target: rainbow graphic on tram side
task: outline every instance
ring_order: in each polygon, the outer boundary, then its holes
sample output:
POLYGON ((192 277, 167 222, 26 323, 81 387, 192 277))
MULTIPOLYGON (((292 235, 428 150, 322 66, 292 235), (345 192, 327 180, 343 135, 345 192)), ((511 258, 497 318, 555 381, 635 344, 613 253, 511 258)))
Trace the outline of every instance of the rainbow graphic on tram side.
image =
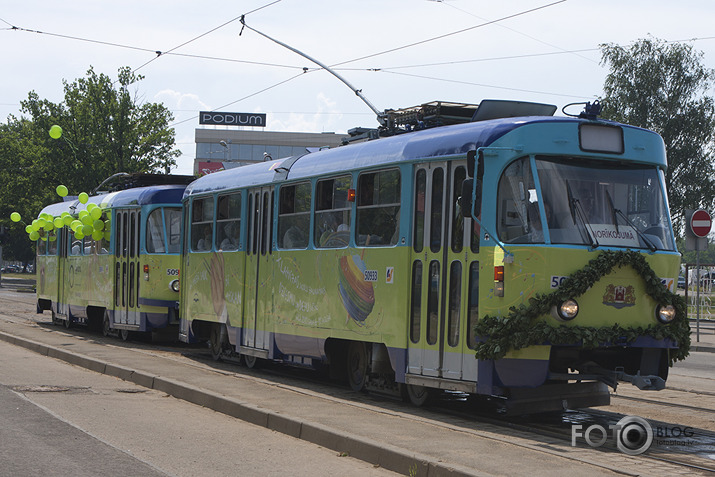
POLYGON ((373 310, 375 300, 373 286, 371 282, 365 280, 365 273, 366 267, 362 259, 357 255, 351 256, 344 256, 339 259, 340 276, 339 289, 343 304, 349 316, 358 323, 362 324, 373 310))

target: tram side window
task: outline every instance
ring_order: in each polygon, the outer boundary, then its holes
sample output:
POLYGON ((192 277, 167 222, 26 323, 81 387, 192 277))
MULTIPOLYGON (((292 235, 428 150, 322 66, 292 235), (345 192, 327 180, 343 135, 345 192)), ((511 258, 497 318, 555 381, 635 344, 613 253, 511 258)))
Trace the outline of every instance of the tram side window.
POLYGON ((77 238, 73 232, 70 232, 70 238, 69 242, 70 246, 69 255, 72 256, 78 256, 82 255, 83 244, 82 240, 77 238))
POLYGON ((150 213, 147 219, 146 228, 146 249, 148 253, 166 253, 164 234, 162 208, 157 208, 150 213))
POLYGON ((180 253, 181 247, 181 209, 177 207, 177 208, 164 208, 165 228, 167 233, 168 245, 168 253, 180 253))
POLYGON ((530 165, 529 158, 525 157, 514 162, 505 170, 499 182, 497 197, 497 211, 498 217, 497 232, 501 240, 508 243, 543 243, 544 239, 539 212, 536 191, 530 165))
POLYGON ((394 245, 398 242, 399 228, 400 196, 401 187, 400 174, 399 170, 389 170, 377 172, 361 174, 358 179, 358 196, 356 225, 357 229, 356 243, 360 246, 377 246, 394 245))
POLYGON ((94 254, 95 250, 96 242, 91 236, 85 236, 83 239, 83 251, 84 255, 90 255, 94 254))
POLYGON ((37 255, 46 255, 47 253, 47 241, 42 238, 41 238, 36 241, 37 245, 37 255))
POLYGON ((415 252, 422 252, 424 245, 425 204, 426 188, 426 171, 422 169, 417 170, 415 193, 415 210, 413 244, 415 252))
POLYGON ((213 227, 214 201, 213 196, 201 199, 195 199, 192 203, 191 243, 192 245, 192 251, 211 251, 213 242, 213 227))
POLYGON ((278 247, 284 249, 305 249, 308 245, 310 226, 311 194, 311 186, 308 182, 294 185, 284 186, 280 189, 278 225, 278 247))
POLYGON ((53 231, 49 233, 47 245, 47 255, 56 255, 57 253, 58 245, 58 241, 59 239, 55 232, 53 231))
POLYGON ((217 225, 217 237, 218 249, 226 251, 238 250, 239 246, 241 197, 240 193, 218 196, 217 225))
POLYGON ((314 245, 318 248, 339 248, 348 246, 350 237, 350 204, 348 200, 348 191, 351 185, 351 176, 343 176, 338 178, 318 181, 316 187, 314 245))

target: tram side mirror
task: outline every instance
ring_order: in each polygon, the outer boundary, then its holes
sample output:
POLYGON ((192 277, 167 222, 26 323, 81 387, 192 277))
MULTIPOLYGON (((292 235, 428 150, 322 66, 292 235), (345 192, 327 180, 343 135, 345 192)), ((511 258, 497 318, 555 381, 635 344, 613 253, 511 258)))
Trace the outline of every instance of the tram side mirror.
MULTIPOLYGON (((472 194, 474 186, 474 179, 465 179, 462 183, 462 188, 460 202, 461 215, 466 218, 470 218, 471 216, 473 198, 472 194)), ((477 191, 474 206, 475 211, 478 216, 481 206, 480 184, 477 183, 477 191)))
POLYGON ((476 177, 477 179, 481 179, 483 175, 484 171, 484 158, 482 150, 471 150, 467 152, 467 173, 469 177, 475 177, 475 162, 477 162, 476 169, 477 174, 476 177))

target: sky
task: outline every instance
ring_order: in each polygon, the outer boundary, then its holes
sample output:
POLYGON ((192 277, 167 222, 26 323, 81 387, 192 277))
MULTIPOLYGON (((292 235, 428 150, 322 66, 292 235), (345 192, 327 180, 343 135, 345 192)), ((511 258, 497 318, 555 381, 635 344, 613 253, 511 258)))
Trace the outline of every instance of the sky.
MULTIPOLYGON (((601 63, 600 44, 611 43, 626 46, 647 36, 667 41, 685 41, 702 53, 704 66, 715 69, 715 3, 711 0, 670 1, 652 0, 515 0, 496 2, 489 0, 201 0, 124 0, 119 3, 99 0, 25 1, 0 0, 0 122, 6 122, 9 115, 20 116, 20 103, 33 90, 43 99, 58 103, 64 99, 63 84, 86 76, 89 67, 116 80, 118 68, 128 66, 145 77, 132 89, 140 102, 162 103, 173 113, 177 147, 182 153, 171 173, 192 174, 199 111, 266 113, 268 131, 345 133, 353 127, 377 127, 376 114, 347 85, 309 60, 253 31, 261 32, 333 68, 379 111, 411 107, 436 100, 476 104, 483 99, 505 99, 551 103, 561 108, 567 104, 598 99, 609 68, 601 63), (241 15, 249 28, 241 29, 241 15)), ((579 113, 580 105, 567 111, 579 113)))

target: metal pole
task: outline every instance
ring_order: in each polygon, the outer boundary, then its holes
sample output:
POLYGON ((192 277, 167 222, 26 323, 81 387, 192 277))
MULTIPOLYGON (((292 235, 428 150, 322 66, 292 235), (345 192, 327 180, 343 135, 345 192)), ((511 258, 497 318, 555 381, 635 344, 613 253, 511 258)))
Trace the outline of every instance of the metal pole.
POLYGON ((696 273, 697 277, 696 290, 696 342, 699 342, 700 326, 700 259, 700 244, 698 241, 696 249, 696 273))
POLYGON ((242 16, 240 20, 243 26, 260 35, 286 48, 316 64, 330 73, 346 85, 377 115, 377 120, 381 126, 385 127, 388 125, 384 112, 380 112, 362 93, 362 91, 357 89, 345 79, 326 65, 319 61, 300 51, 253 28, 249 26, 245 23, 245 18, 242 16))

